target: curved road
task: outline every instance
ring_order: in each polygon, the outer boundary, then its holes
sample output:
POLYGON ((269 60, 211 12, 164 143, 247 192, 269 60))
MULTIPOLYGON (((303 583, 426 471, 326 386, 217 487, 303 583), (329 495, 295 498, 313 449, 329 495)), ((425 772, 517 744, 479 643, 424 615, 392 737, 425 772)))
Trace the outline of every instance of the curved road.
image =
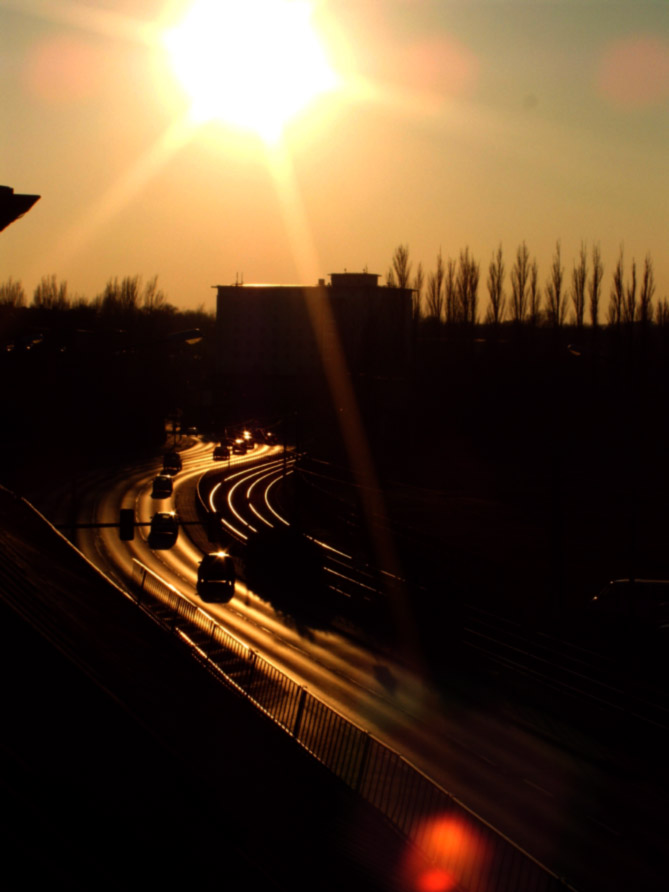
MULTIPOLYGON (((528 719, 511 704, 494 704, 493 708, 439 698, 418 675, 387 656, 371 652, 343 633, 313 631, 309 636, 301 635, 238 581, 234 598, 229 604, 204 606, 220 623, 330 705, 399 752, 467 806, 580 891, 664 889, 665 839, 663 822, 664 797, 647 778, 631 776, 629 766, 612 763, 608 752, 590 749, 586 758, 577 754, 583 742, 575 729, 553 728, 560 744, 528 731, 528 719)), ((146 524, 155 510, 170 510, 177 504, 182 521, 196 520, 195 491, 201 476, 216 467, 222 476, 212 498, 231 534, 240 538, 261 525, 286 523, 277 496, 278 481, 284 473, 284 458, 279 447, 259 446, 248 456, 236 456, 224 463, 212 462, 212 446, 198 443, 183 451, 183 469, 176 477, 173 497, 161 501, 151 497, 151 480, 160 469, 158 462, 128 468, 86 493, 79 520, 117 523, 120 507, 134 507, 136 519, 146 524)), ((78 546, 93 562, 122 584, 130 574, 134 556, 201 606, 195 591, 196 568, 202 552, 193 540, 203 541, 189 526, 182 527, 176 543, 169 551, 149 548, 147 527, 139 526, 133 542, 120 542, 116 528, 79 530, 78 546)), ((345 597, 375 597, 366 569, 358 567, 345 552, 330 548, 325 552, 331 579, 345 597)))

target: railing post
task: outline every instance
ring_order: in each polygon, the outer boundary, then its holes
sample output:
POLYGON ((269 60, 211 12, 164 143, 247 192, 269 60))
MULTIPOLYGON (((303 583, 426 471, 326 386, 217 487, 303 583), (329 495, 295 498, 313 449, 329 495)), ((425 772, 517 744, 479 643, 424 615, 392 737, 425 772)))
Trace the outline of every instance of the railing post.
POLYGON ((248 653, 248 657, 249 667, 247 679, 247 687, 250 688, 254 675, 257 654, 253 649, 249 648, 248 653))
POLYGON ((354 791, 359 792, 365 771, 367 767, 367 762, 370 743, 370 737, 368 731, 363 731, 364 737, 363 748, 358 771, 357 777, 353 786, 354 791))
POLYGON ((208 641, 206 651, 207 657, 211 662, 211 657, 212 647, 215 637, 216 627, 216 623, 212 619, 211 624, 211 629, 208 641))
POLYGON ((179 613, 178 606, 179 602, 172 597, 170 597, 168 602, 170 610, 171 616, 171 620, 170 629, 172 633, 175 633, 178 625, 179 613))
POLYGON ((137 605, 139 606, 142 602, 142 594, 145 589, 145 584, 147 572, 146 568, 142 567, 141 570, 141 580, 139 586, 139 592, 137 596, 137 605))
POLYGON ((294 726, 292 733, 293 738, 297 738, 299 732, 307 694, 307 689, 303 686, 301 689, 294 726))

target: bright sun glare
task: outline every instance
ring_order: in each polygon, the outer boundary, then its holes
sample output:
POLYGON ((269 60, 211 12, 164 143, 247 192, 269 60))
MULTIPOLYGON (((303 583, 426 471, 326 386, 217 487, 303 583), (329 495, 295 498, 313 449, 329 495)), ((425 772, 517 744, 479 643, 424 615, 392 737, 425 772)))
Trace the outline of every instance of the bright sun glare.
POLYGON ((190 98, 192 118, 199 122, 215 119, 256 132, 271 143, 279 138, 286 124, 320 94, 335 88, 338 81, 312 23, 312 6, 305 0, 194 0, 184 18, 164 34, 164 43, 169 53, 173 69, 190 98))

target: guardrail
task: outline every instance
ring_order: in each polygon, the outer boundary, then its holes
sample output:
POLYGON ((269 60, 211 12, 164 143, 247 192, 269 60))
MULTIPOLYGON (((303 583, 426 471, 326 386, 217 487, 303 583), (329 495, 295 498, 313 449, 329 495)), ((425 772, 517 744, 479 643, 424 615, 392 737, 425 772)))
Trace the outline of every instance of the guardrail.
MULTIPOLYGON (((471 892, 556 892, 573 888, 422 773, 405 758, 319 700, 305 688, 223 628, 211 616, 134 558, 133 575, 136 600, 166 627, 185 638, 211 666, 224 683, 244 695, 341 780, 383 814, 434 864, 434 870, 441 872, 443 887, 471 892)), ((409 861, 405 869, 410 873, 413 867, 409 861)))

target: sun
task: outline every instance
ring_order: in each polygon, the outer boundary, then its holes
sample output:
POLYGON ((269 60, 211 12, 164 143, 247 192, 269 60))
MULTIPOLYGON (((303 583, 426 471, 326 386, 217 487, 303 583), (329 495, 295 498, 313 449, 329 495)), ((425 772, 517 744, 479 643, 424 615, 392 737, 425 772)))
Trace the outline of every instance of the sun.
POLYGON ((194 0, 183 19, 163 33, 163 42, 169 54, 172 68, 190 98, 192 119, 199 122, 218 119, 230 125, 256 132, 267 141, 273 142, 279 139, 287 123, 305 109, 318 95, 337 88, 338 80, 312 22, 312 5, 304 0, 194 0))

